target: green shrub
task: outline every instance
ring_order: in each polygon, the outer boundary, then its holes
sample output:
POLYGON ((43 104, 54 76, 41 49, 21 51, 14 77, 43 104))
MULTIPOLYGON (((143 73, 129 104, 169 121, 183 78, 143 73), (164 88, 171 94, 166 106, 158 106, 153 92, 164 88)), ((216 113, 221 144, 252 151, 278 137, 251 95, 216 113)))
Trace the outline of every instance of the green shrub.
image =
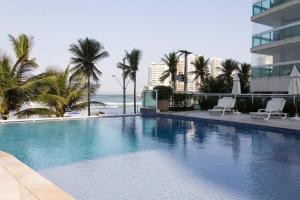
POLYGON ((193 95, 191 94, 177 93, 172 95, 171 102, 170 110, 175 111, 192 110, 193 110, 192 103, 193 95))
MULTIPOLYGON (((165 86, 157 86, 153 88, 153 90, 157 90, 158 92, 158 100, 166 100, 170 99, 173 93, 173 91, 171 87, 165 86)), ((153 95, 154 100, 156 98, 155 96, 155 92, 153 95)))
POLYGON ((199 103, 201 110, 207 110, 212 108, 216 105, 217 105, 219 97, 215 96, 200 96, 199 99, 199 103))

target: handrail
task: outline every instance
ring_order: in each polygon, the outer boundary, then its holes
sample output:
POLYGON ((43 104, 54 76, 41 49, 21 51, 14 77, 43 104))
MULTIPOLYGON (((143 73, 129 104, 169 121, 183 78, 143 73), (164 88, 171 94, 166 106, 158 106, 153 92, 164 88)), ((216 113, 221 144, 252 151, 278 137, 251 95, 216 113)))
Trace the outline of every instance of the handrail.
POLYGON ((257 97, 261 97, 263 96, 265 97, 272 96, 270 97, 274 96, 278 97, 279 96, 285 96, 292 97, 296 95, 286 94, 265 94, 251 93, 235 95, 230 93, 205 93, 191 92, 183 93, 185 92, 176 91, 173 93, 178 94, 188 94, 200 96, 235 96, 240 97, 238 96, 245 97, 249 96, 252 97, 250 96, 257 97))
POLYGON ((257 1, 253 3, 252 8, 253 6, 252 16, 255 16, 260 14, 266 11, 275 7, 283 4, 292 0, 260 0, 262 1, 257 1))

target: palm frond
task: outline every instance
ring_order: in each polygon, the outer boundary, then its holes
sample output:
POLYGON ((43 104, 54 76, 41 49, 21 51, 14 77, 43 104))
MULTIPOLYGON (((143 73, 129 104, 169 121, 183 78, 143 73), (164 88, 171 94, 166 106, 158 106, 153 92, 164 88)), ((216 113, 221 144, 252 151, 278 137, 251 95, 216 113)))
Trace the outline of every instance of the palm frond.
POLYGON ((18 112, 15 114, 17 117, 22 118, 36 115, 42 117, 50 117, 56 114, 55 113, 53 110, 46 108, 29 108, 31 109, 26 109, 18 112))
POLYGON ((161 82, 166 80, 166 79, 170 77, 170 74, 168 70, 166 72, 165 70, 160 78, 160 80, 161 82))
POLYGON ((37 96, 37 101, 45 103, 53 102, 57 102, 67 105, 68 102, 67 101, 64 97, 58 95, 52 94, 42 94, 37 96))
MULTIPOLYGON (((88 102, 84 102, 76 104, 71 107, 72 110, 82 110, 87 108, 88 106, 88 102)), ((91 105, 102 106, 107 106, 105 103, 96 101, 91 101, 91 103, 90 101, 91 105)))

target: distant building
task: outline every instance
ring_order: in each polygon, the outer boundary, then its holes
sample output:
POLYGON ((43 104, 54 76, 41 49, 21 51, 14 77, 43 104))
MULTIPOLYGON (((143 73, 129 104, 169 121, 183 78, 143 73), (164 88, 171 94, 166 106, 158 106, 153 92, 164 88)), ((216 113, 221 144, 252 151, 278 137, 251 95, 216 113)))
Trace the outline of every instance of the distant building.
POLYGON ((222 64, 222 60, 221 58, 217 58, 213 57, 214 58, 210 58, 208 63, 208 67, 210 75, 214 78, 220 75, 221 73, 222 64))
MULTIPOLYGON (((197 92, 198 90, 198 85, 200 81, 200 79, 195 80, 195 75, 189 72, 195 71, 195 66, 192 64, 191 64, 197 57, 197 55, 191 54, 189 55, 188 56, 188 74, 187 87, 187 91, 193 92, 197 92)), ((178 67, 178 69, 177 69, 179 73, 184 74, 184 67, 185 61, 183 55, 180 59, 178 67)), ((177 89, 181 91, 184 91, 184 82, 178 82, 177 85, 178 86, 177 89)))
MULTIPOLYGON (((161 82, 160 79, 164 71, 168 69, 168 66, 162 63, 156 64, 158 63, 152 63, 149 67, 149 72, 148 89, 152 89, 156 86, 161 85, 170 86, 171 81, 169 76, 165 81, 161 82)), ((188 57, 188 73, 187 90, 191 92, 197 92, 198 90, 199 83, 201 82, 200 78, 195 80, 195 75, 190 73, 190 72, 195 71, 195 68, 193 64, 191 64, 197 57, 197 55, 191 54, 188 57)), ((210 74, 214 77, 218 76, 221 72, 218 68, 222 66, 221 65, 222 60, 218 58, 210 58, 208 66, 210 74)), ((177 74, 180 75, 180 74, 184 74, 184 66, 185 62, 184 57, 180 57, 180 59, 177 68, 177 74)), ((179 91, 184 91, 184 82, 176 81, 176 90, 179 91)))
POLYGON ((251 19, 254 25, 253 27, 252 46, 251 51, 253 55, 252 58, 252 76, 250 88, 251 92, 283 93, 287 93, 290 80, 289 76, 294 66, 296 66, 300 69, 300 0, 283 0, 269 1, 255 0, 252 6, 253 12, 251 19))
MULTIPOLYGON (((160 85, 169 86, 171 85, 171 79, 170 77, 168 78, 164 81, 160 81, 160 77, 162 76, 164 71, 168 70, 168 65, 161 63, 152 63, 149 65, 148 82, 148 89, 152 89, 156 86, 160 85)), ((187 87, 188 91, 197 91, 197 85, 199 81, 194 81, 194 79, 195 75, 189 73, 188 76, 188 85, 187 87)), ((184 74, 184 58, 180 58, 177 68, 177 74, 184 74)), ((188 72, 195 71, 195 67, 190 63, 197 57, 194 55, 189 55, 188 60, 188 72)), ((183 91, 184 89, 184 83, 179 81, 176 81, 176 87, 177 91, 183 91)))
POLYGON ((162 63, 157 64, 155 63, 151 63, 149 67, 148 76, 148 89, 152 90, 155 87, 159 85, 169 86, 170 84, 170 78, 168 78, 164 81, 160 81, 160 79, 163 74, 163 72, 167 70, 168 68, 168 66, 162 63))

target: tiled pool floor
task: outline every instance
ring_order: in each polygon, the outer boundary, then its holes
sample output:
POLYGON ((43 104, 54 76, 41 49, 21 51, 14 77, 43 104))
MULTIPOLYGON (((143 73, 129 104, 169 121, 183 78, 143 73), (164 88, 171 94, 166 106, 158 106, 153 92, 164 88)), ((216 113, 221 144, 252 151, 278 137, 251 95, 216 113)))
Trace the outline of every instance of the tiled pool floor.
POLYGON ((40 171, 40 173, 59 185, 63 189, 71 194, 77 199, 93 200, 97 199, 106 200, 161 200, 168 199, 177 200, 188 199, 192 200, 207 199, 213 200, 221 199, 225 200, 240 199, 246 200, 248 195, 242 194, 232 193, 228 188, 211 182, 205 179, 200 180, 182 166, 179 166, 177 161, 172 159, 168 155, 155 151, 143 151, 145 152, 133 153, 94 160, 81 162, 52 169, 40 171))

